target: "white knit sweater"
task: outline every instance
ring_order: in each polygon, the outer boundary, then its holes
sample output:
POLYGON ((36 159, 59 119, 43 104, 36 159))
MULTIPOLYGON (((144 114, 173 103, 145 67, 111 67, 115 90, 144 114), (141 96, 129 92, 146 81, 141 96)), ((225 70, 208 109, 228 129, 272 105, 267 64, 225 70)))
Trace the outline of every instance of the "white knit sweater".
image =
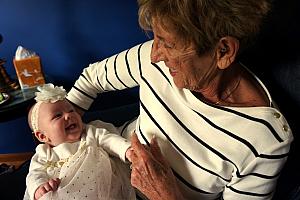
MULTIPOLYGON (((140 98, 140 114, 136 122, 136 131, 141 142, 148 145, 154 133, 157 137, 163 154, 170 164, 186 198, 192 200, 215 199, 219 197, 232 200, 249 199, 271 199, 276 185, 276 181, 287 157, 293 137, 290 129, 285 119, 278 109, 271 107, 228 107, 211 105, 199 100, 188 89, 178 89, 174 84, 167 68, 162 61, 154 65, 150 60, 150 53, 152 45, 152 40, 99 62, 89 65, 83 72, 69 93, 67 98, 80 107, 87 110, 98 94, 106 91, 117 90, 139 86, 140 98)), ((266 88, 260 83, 269 97, 270 103, 272 100, 266 88)))

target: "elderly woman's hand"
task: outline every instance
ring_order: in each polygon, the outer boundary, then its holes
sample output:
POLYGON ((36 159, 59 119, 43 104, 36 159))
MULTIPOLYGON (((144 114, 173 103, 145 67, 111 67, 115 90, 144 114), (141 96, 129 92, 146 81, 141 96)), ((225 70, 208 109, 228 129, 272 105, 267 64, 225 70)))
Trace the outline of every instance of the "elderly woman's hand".
POLYGON ((132 168, 131 177, 131 184, 139 190, 151 200, 159 200, 163 199, 174 200, 181 200, 183 199, 177 184, 176 179, 169 165, 162 155, 156 139, 154 138, 151 140, 150 147, 143 146, 139 141, 136 134, 134 133, 131 138, 132 146, 131 150, 129 154, 129 159, 132 163, 131 168, 132 168))

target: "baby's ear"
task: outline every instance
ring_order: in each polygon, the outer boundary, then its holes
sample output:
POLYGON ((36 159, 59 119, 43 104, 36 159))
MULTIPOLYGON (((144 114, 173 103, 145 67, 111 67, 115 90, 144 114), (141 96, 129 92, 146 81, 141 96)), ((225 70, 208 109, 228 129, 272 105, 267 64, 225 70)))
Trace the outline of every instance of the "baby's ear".
POLYGON ((47 136, 41 131, 38 130, 34 132, 35 137, 41 142, 45 143, 47 140, 47 136))

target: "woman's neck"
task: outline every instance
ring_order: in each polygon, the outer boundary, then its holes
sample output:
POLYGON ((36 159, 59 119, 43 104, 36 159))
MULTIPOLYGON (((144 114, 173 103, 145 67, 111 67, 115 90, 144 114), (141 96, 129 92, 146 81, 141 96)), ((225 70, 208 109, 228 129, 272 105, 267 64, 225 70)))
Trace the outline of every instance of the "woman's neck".
POLYGON ((241 80, 242 74, 243 73, 239 65, 239 64, 234 63, 233 65, 223 70, 220 70, 220 72, 208 85, 208 86, 202 89, 193 92, 196 97, 205 101, 209 103, 215 104, 219 104, 226 103, 228 99, 232 96, 239 86, 241 80))

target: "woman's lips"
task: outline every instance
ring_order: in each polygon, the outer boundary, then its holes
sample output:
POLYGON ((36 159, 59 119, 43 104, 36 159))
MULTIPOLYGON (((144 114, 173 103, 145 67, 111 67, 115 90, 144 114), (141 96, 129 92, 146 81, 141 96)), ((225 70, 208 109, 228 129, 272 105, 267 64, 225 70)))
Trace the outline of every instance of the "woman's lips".
POLYGON ((169 72, 172 77, 173 77, 177 74, 177 70, 176 70, 169 68, 169 72))

